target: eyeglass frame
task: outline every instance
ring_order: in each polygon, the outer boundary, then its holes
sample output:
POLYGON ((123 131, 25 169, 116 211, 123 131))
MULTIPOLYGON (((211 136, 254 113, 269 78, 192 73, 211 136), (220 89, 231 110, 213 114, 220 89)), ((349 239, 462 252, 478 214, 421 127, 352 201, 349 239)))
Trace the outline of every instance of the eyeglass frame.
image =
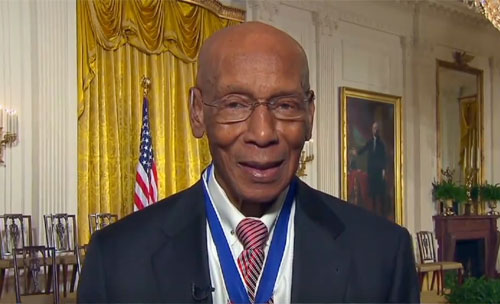
MULTIPOLYGON (((250 105, 249 109, 250 109, 248 116, 243 119, 239 119, 221 122, 217 122, 223 124, 227 124, 243 122, 249 119, 252 115, 254 111, 257 107, 262 105, 266 106, 275 119, 280 120, 287 121, 291 121, 298 120, 303 117, 296 117, 288 119, 286 118, 280 118, 276 117, 276 115, 270 107, 275 101, 281 99, 279 98, 284 98, 294 96, 292 95, 286 95, 278 96, 274 97, 267 101, 259 102, 258 99, 253 98, 246 95, 242 95, 248 97, 254 101, 250 105)), ((315 95, 314 91, 310 89, 306 92, 306 96, 302 101, 306 106, 306 107, 313 103, 315 99, 315 95)), ((206 106, 214 108, 218 110, 220 105, 209 103, 207 103, 202 99, 202 103, 206 106)), ((222 98, 214 100, 214 103, 219 102, 225 98, 223 96, 222 98)), ((306 114, 306 112, 303 113, 306 114)))

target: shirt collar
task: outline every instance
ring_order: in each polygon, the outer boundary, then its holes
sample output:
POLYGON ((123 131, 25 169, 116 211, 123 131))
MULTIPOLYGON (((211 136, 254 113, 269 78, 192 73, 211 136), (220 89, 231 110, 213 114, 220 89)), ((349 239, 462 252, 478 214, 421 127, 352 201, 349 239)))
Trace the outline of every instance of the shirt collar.
MULTIPOLYGON (((236 241, 237 239, 235 233, 237 225, 246 217, 232 204, 224 191, 218 182, 215 176, 214 170, 210 170, 211 173, 208 179, 208 190, 212 199, 212 203, 218 214, 219 215, 221 224, 226 235, 232 235, 236 241)), ((266 212, 261 218, 255 218, 262 221, 268 229, 270 237, 274 229, 275 223, 284 203, 289 186, 278 196, 276 201, 266 212)), ((208 170, 206 170, 203 176, 206 176, 208 170)))

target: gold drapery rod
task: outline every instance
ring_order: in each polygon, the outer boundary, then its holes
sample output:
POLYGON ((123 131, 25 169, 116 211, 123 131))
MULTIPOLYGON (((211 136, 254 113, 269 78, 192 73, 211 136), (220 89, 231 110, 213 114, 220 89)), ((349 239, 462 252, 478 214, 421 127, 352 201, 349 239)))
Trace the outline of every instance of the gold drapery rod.
POLYGON ((246 11, 241 9, 224 5, 220 2, 216 0, 180 0, 180 1, 201 6, 209 10, 213 13, 219 17, 231 20, 242 22, 246 21, 246 11))
POLYGON ((148 97, 149 92, 151 87, 151 80, 150 78, 143 75, 141 79, 141 85, 143 88, 143 95, 144 97, 148 97))

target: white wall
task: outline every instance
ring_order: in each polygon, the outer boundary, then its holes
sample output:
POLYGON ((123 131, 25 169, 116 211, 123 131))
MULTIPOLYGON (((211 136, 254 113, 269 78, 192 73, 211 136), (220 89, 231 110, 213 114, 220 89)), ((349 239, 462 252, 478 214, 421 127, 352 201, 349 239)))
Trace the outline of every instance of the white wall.
POLYGON ((500 136, 493 137, 493 131, 500 128, 500 111, 500 86, 491 86, 500 81, 500 33, 481 17, 457 3, 428 0, 416 2, 390 1, 257 1, 247 0, 247 20, 258 20, 275 25, 295 37, 305 48, 310 64, 312 86, 317 92, 315 137, 316 157, 311 167, 311 175, 305 180, 323 191, 339 196, 340 192, 340 121, 339 88, 345 86, 403 96, 403 137, 405 226, 413 233, 419 230, 434 230, 432 217, 435 213, 435 207, 431 197, 431 182, 437 177, 436 116, 436 59, 452 61, 452 51, 463 50, 476 56, 470 65, 484 70, 484 130, 485 177, 500 183, 500 136), (303 35, 315 31, 315 37, 303 35))
MULTIPOLYGON (((65 212, 75 214, 77 210, 77 144, 76 37, 76 2, 63 0, 45 1, 28 1, 2 0, 0 4, 0 104, 17 111, 19 115, 19 139, 16 145, 6 150, 5 165, 0 167, 0 214, 9 213, 21 213, 33 215, 33 227, 43 227, 42 215, 65 212)), ((40 228, 35 234, 35 238, 44 242, 40 228)))

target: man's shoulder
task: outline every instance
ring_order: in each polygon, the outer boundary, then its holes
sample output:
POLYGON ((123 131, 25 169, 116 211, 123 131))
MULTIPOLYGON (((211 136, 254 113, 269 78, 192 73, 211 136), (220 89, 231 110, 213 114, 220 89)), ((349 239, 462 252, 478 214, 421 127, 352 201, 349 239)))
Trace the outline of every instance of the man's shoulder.
POLYGON ((327 206, 328 210, 341 221, 346 233, 362 233, 369 234, 373 233, 378 235, 390 233, 391 234, 407 233, 406 229, 387 219, 377 215, 367 210, 356 205, 352 204, 326 193, 312 188, 306 185, 304 190, 306 191, 311 198, 311 204, 317 201, 327 206))
POLYGON ((179 219, 197 215, 203 207, 203 200, 198 198, 203 198, 202 190, 200 184, 197 183, 191 187, 159 201, 144 209, 130 214, 126 216, 114 223, 97 232, 96 233, 100 239, 112 240, 118 242, 124 241, 130 243, 136 240, 154 238, 158 233, 162 233, 177 226, 170 223, 179 223, 179 219))

